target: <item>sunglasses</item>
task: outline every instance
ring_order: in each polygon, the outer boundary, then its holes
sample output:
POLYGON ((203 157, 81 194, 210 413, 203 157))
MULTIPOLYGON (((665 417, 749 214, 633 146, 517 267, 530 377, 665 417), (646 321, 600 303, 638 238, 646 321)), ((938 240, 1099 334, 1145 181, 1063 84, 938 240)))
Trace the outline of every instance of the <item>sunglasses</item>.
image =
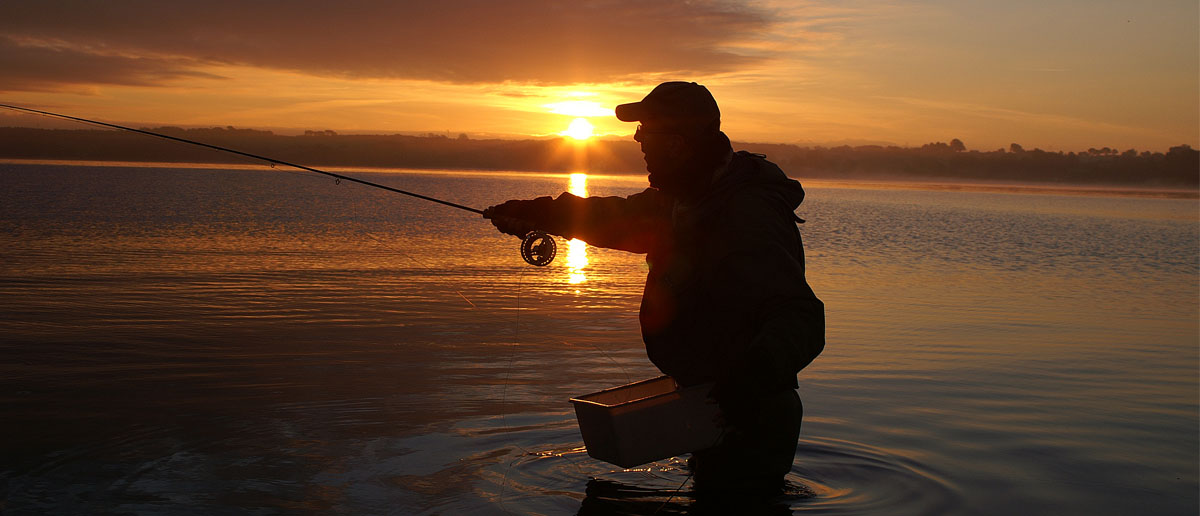
POLYGON ((657 130, 645 128, 643 124, 639 124, 635 130, 634 139, 637 142, 642 143, 646 134, 660 134, 679 135, 676 132, 667 130, 657 130))

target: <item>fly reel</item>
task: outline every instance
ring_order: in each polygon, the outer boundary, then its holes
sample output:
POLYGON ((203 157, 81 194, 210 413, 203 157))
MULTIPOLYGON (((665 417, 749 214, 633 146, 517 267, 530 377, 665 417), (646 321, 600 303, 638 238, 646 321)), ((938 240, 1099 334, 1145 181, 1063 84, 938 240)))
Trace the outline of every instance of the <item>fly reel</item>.
POLYGON ((551 263, 556 255, 557 247, 554 239, 547 233, 540 231, 531 231, 524 236, 521 246, 521 256, 527 263, 537 266, 545 266, 551 263))

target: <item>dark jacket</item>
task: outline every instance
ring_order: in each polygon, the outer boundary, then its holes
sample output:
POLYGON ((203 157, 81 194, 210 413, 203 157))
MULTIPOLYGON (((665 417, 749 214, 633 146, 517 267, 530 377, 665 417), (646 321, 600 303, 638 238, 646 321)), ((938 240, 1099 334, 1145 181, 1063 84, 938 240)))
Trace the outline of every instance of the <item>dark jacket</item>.
POLYGON ((627 197, 578 197, 565 192, 556 199, 545 197, 526 202, 520 209, 524 218, 539 222, 543 230, 594 245, 647 254, 649 269, 640 310, 642 334, 650 360, 661 370, 683 385, 716 382, 718 399, 739 398, 797 386, 795 374, 813 360, 824 348, 824 307, 806 282, 802 243, 794 211, 804 199, 803 187, 762 156, 738 151, 707 193, 689 207, 652 188, 627 197))

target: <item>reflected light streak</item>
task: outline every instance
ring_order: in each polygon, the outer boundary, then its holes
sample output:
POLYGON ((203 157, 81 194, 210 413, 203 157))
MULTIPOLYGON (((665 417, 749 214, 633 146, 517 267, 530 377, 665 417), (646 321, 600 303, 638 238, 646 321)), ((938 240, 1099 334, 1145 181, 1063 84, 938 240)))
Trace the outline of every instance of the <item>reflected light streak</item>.
MULTIPOLYGON (((568 283, 575 285, 586 282, 586 275, 583 269, 588 265, 587 244, 579 239, 573 239, 568 242, 566 262, 568 270, 568 283)), ((581 197, 587 197, 587 175, 583 173, 571 173, 569 180, 568 192, 581 197)))
POLYGON ((585 197, 588 195, 587 188, 587 174, 583 173, 571 173, 569 179, 568 191, 573 194, 581 197, 585 197))

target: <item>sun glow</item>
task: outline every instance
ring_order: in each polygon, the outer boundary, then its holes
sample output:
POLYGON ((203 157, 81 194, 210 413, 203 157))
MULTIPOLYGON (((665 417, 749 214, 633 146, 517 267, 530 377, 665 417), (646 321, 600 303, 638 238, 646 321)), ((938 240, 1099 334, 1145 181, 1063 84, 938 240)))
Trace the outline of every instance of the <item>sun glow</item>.
POLYGON ((586 118, 575 118, 569 125, 568 127, 562 134, 577 140, 584 140, 590 138, 594 133, 594 127, 586 118))
POLYGON ((613 111, 611 107, 606 107, 595 101, 583 100, 569 100, 548 104, 544 104, 543 107, 551 112, 551 113, 576 117, 604 117, 613 116, 613 111))

